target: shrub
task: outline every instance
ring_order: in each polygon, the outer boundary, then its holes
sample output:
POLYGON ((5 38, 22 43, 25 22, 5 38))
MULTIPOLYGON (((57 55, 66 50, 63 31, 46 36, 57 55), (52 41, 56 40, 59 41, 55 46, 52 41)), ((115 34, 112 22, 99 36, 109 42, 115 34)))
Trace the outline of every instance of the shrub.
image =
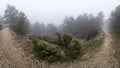
POLYGON ((45 41, 39 40, 36 46, 35 44, 33 48, 36 56, 41 59, 46 60, 49 62, 56 61, 60 61, 58 60, 63 61, 60 59, 64 59, 65 55, 65 54, 57 45, 51 44, 45 41))
POLYGON ((33 48, 35 55, 36 56, 40 59, 45 60, 49 62, 54 62, 61 61, 63 62, 68 61, 72 61, 82 56, 86 53, 88 52, 96 49, 102 44, 104 37, 103 33, 101 33, 97 36, 90 40, 85 41, 75 38, 71 35, 67 34, 62 35, 58 33, 52 35, 38 36, 39 37, 35 36, 31 38, 33 40, 33 44, 34 44, 33 48))
POLYGON ((75 59, 79 57, 80 57, 80 56, 82 52, 81 51, 81 46, 82 48, 81 44, 82 45, 79 41, 78 39, 72 39, 74 40, 70 41, 70 45, 68 47, 68 51, 69 49, 68 55, 70 58, 71 59, 75 59))
POLYGON ((0 24, 0 31, 2 28, 2 24, 0 24))
POLYGON ((59 43, 56 43, 60 46, 63 46, 64 44, 62 35, 58 33, 56 33, 54 34, 58 37, 57 42, 59 43))
POLYGON ((58 40, 57 42, 58 38, 57 35, 46 35, 42 36, 38 36, 40 40, 44 40, 50 43, 57 44, 58 40))
POLYGON ((72 35, 68 34, 64 34, 63 37, 65 47, 67 48, 70 43, 70 42, 73 38, 72 35))
POLYGON ((32 43, 35 45, 37 45, 37 43, 39 39, 39 37, 35 36, 31 36, 30 39, 32 39, 32 43))

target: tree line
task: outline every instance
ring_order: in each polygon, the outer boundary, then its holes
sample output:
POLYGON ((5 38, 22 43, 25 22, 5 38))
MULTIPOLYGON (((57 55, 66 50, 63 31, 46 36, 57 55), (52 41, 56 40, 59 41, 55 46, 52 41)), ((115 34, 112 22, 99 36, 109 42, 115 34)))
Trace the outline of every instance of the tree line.
MULTIPOLYGON (((4 23, 9 24, 10 28, 15 32, 18 34, 24 35, 29 34, 40 35, 47 34, 51 34, 56 32, 61 33, 69 33, 75 36, 80 37, 87 37, 89 38, 90 36, 94 36, 99 33, 100 29, 101 30, 104 19, 104 14, 101 12, 99 12, 96 16, 92 14, 85 14, 87 13, 80 15, 79 14, 76 18, 72 16, 70 17, 65 17, 65 18, 62 24, 58 26, 55 25, 51 23, 47 25, 46 25, 43 23, 35 22, 37 23, 31 24, 29 20, 25 14, 24 12, 18 10, 18 8, 17 10, 15 6, 11 5, 7 5, 7 8, 6 9, 3 17, 4 23)), ((111 19, 113 21, 112 19, 114 19, 113 17, 114 13, 113 11, 111 19)))
POLYGON ((31 33, 34 34, 39 34, 37 35, 42 34, 40 35, 45 34, 51 34, 56 32, 64 34, 65 33, 69 33, 77 37, 87 37, 89 38, 90 36, 94 36, 98 34, 101 29, 103 22, 103 18, 104 16, 102 12, 100 12, 96 15, 98 16, 94 16, 93 14, 88 14, 90 15, 86 14, 80 15, 79 16, 75 18, 71 16, 72 17, 66 17, 63 22, 63 24, 59 25, 59 27, 56 27, 58 26, 52 24, 47 24, 49 25, 45 26, 44 23, 40 23, 42 24, 39 23, 35 23, 34 25, 32 25, 31 29, 31 33))

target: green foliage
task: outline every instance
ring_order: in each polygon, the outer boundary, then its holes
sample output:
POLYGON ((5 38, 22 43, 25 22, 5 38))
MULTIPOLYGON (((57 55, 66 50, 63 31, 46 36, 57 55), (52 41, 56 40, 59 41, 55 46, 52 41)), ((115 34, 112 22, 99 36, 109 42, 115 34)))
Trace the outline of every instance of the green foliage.
POLYGON ((37 54, 35 55, 41 59, 47 60, 48 62, 52 62, 57 60, 58 61, 64 58, 65 56, 65 54, 57 45, 51 44, 45 41, 40 40, 36 43, 38 44, 33 47, 34 48, 34 52, 37 54))
POLYGON ((58 61, 63 62, 68 61, 72 61, 80 57, 85 54, 85 52, 89 49, 93 50, 91 49, 95 48, 94 49, 99 46, 100 46, 103 40, 103 34, 101 37, 101 34, 96 37, 93 39, 89 41, 85 42, 84 42, 81 40, 76 38, 69 34, 64 34, 62 35, 58 33, 56 33, 52 35, 39 36, 35 36, 31 37, 32 40, 34 45, 33 48, 35 56, 36 56, 40 59, 45 60, 49 62, 56 62, 58 61))
POLYGON ((60 33, 55 33, 55 34, 58 38, 57 42, 59 43, 56 43, 60 46, 65 44, 64 43, 63 40, 62 35, 58 34, 60 33))
MULTIPOLYGON (((32 39, 32 43, 35 45, 37 45, 37 43, 39 39, 39 37, 35 36, 31 36, 30 39, 32 39)), ((40 38, 40 40, 41 40, 41 39, 40 38)))
POLYGON ((17 10, 16 7, 12 6, 13 5, 8 5, 5 11, 5 15, 4 16, 5 20, 6 21, 4 22, 9 24, 11 29, 18 34, 22 34, 21 35, 28 33, 29 23, 29 22, 26 16, 23 12, 17 10))
POLYGON ((57 44, 58 44, 58 36, 56 35, 46 35, 44 36, 39 36, 39 39, 44 40, 50 43, 57 44))
POLYGON ((81 46, 82 48, 81 44, 82 46, 81 41, 80 43, 78 39, 72 39, 74 40, 70 41, 70 45, 68 47, 69 50, 68 54, 70 59, 75 59, 79 57, 80 57, 82 52, 81 51, 81 46))
POLYGON ((70 42, 73 38, 72 35, 68 34, 64 34, 63 37, 64 42, 66 49, 70 43, 70 42))
POLYGON ((0 31, 2 29, 2 25, 0 23, 0 31))
POLYGON ((110 19, 112 31, 119 32, 120 32, 120 4, 117 8, 116 6, 115 12, 114 10, 111 14, 111 18, 110 19))
POLYGON ((25 34, 24 27, 23 28, 24 24, 21 22, 22 23, 18 22, 20 23, 16 23, 12 25, 11 29, 18 34, 25 34))
POLYGON ((0 31, 2 29, 2 25, 4 21, 3 17, 0 15, 0 31))

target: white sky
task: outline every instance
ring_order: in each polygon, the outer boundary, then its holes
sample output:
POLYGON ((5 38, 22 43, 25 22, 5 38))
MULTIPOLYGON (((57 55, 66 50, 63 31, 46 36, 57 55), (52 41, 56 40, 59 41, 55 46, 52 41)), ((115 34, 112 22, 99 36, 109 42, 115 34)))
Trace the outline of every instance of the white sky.
POLYGON ((44 22, 45 24, 53 22, 55 24, 60 24, 62 22, 66 15, 70 16, 74 16, 75 17, 79 15, 79 14, 88 13, 93 13, 94 15, 100 11, 103 11, 105 15, 105 18, 108 18, 111 12, 112 11, 114 10, 116 6, 120 5, 120 1, 118 0, 0 0, 0 13, 4 14, 3 13, 4 9, 5 9, 7 4, 10 4, 16 6, 16 8, 24 12, 28 17, 31 22, 44 22))

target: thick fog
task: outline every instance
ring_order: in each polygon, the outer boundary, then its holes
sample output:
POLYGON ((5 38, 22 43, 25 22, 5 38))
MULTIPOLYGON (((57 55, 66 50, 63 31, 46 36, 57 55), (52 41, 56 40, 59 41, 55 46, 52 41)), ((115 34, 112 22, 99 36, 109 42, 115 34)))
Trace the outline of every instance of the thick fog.
POLYGON ((66 16, 72 16, 76 17, 80 14, 87 13, 91 13, 95 15, 100 11, 103 11, 105 15, 105 18, 109 18, 108 17, 113 9, 117 6, 120 2, 119 0, 0 0, 0 13, 3 13, 5 8, 6 8, 7 3, 8 4, 16 6, 17 9, 22 11, 26 14, 30 21, 34 23, 35 22, 44 22, 44 24, 52 23, 56 24, 60 24, 63 20, 65 17, 66 16))

